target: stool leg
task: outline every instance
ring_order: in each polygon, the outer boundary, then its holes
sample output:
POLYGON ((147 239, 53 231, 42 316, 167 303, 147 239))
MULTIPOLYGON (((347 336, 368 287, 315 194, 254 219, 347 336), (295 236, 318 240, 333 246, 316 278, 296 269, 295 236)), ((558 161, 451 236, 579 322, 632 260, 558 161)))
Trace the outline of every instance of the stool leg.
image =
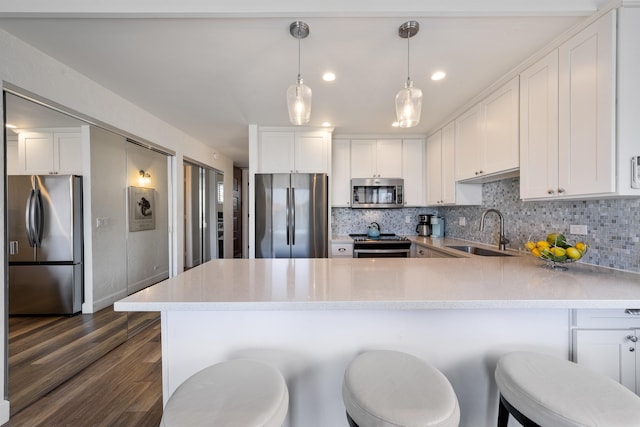
POLYGON ((503 399, 501 394, 499 400, 499 405, 498 420, 497 427, 508 427, 509 412, 508 410, 504 404, 503 399))
POLYGON ((350 416, 348 413, 346 413, 348 422, 350 427, 359 427, 355 422, 350 416))

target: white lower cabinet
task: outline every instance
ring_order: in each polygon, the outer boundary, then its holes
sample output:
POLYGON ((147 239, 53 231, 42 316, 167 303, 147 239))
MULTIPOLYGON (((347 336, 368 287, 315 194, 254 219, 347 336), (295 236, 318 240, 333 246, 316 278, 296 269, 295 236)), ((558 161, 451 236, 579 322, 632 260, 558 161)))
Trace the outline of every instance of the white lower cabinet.
POLYGON ((456 258, 456 257, 448 253, 432 248, 416 244, 415 244, 414 250, 416 258, 456 258))
POLYGON ((353 258, 353 243, 350 243, 342 241, 331 242, 331 258, 353 258))
POLYGON ((575 362, 607 376, 622 384, 638 394, 638 359, 636 355, 638 335, 639 330, 633 329, 619 329, 615 330, 581 330, 575 331, 574 339, 575 347, 575 362))
POLYGON ((573 316, 572 336, 573 346, 573 360, 579 364, 613 379, 637 394, 640 394, 640 358, 636 355, 639 349, 638 342, 640 335, 640 316, 638 311, 632 310, 575 310, 573 316))

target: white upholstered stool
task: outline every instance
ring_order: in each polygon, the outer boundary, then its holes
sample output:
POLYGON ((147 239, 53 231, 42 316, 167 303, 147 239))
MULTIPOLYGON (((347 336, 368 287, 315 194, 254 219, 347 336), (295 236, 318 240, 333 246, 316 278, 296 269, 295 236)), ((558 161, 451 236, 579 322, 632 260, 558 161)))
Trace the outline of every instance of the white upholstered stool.
POLYGON ((281 427, 287 415, 289 395, 285 380, 278 370, 266 364, 253 360, 239 359, 224 362, 208 367, 196 373, 179 386, 171 396, 164 409, 161 426, 171 427, 184 426, 246 427, 281 427))
POLYGON ((513 352, 500 357, 495 373, 495 377, 500 395, 498 427, 507 427, 509 413, 525 427, 537 426, 570 427, 623 427, 640 426, 640 398, 622 385, 605 376, 599 374, 570 361, 530 352, 513 352))
POLYGON ((417 357, 397 351, 376 350, 364 352, 353 359, 345 371, 342 393, 350 426, 367 427, 455 427, 459 425, 460 414, 457 397, 450 383, 442 373, 417 357))

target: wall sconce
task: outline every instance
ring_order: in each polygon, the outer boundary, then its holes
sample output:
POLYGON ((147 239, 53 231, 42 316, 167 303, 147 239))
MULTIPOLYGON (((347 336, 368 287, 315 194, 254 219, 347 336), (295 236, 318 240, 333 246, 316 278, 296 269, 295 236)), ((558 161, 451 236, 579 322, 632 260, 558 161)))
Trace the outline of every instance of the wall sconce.
POLYGON ((139 173, 139 183, 142 185, 148 184, 150 183, 151 175, 143 170, 140 170, 139 173))

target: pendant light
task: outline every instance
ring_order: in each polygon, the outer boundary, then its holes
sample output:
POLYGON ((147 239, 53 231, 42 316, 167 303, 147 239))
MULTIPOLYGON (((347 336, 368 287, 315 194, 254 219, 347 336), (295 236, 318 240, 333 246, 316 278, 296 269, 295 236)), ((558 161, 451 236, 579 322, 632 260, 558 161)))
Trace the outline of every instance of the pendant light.
POLYGON ((407 128, 415 126, 419 123, 421 114, 422 98, 422 92, 419 88, 415 88, 409 74, 410 57, 409 42, 410 38, 417 34, 419 30, 419 23, 416 21, 407 21, 399 27, 399 37, 407 39, 407 81, 404 88, 397 93, 395 100, 398 126, 402 128, 407 128))
POLYGON ((300 40, 307 37, 309 33, 309 26, 304 22, 300 21, 296 21, 290 24, 290 32, 292 36, 298 39, 298 73, 296 83, 290 86, 287 90, 287 102, 290 122, 295 125, 302 125, 308 123, 310 120, 312 91, 308 86, 304 85, 300 73, 300 40))

